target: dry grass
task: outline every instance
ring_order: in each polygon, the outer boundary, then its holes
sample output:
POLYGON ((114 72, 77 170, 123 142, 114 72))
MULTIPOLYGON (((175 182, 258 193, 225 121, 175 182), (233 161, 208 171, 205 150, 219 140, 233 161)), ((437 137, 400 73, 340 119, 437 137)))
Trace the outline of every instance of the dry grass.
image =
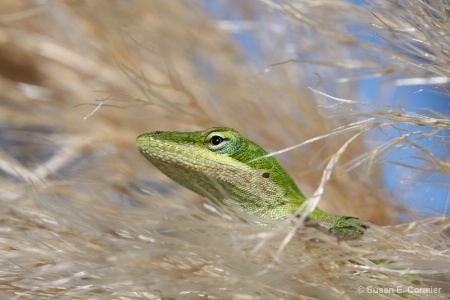
POLYGON ((386 105, 382 98, 398 84, 411 84, 415 80, 436 87, 435 82, 448 83, 450 32, 447 15, 449 7, 441 1, 369 1, 361 7, 338 0, 308 1, 217 1, 214 5, 201 1, 127 1, 13 1, 0 3, 0 168, 1 181, 0 232, 0 298, 5 299, 204 299, 208 298, 235 299, 387 299, 404 298, 445 299, 450 296, 449 219, 441 216, 386 228, 397 223, 395 216, 408 209, 395 200, 382 184, 381 165, 392 152, 408 147, 414 149, 422 163, 419 168, 408 166, 411 173, 438 174, 439 180, 428 185, 448 187, 449 165, 448 144, 449 116, 438 112, 412 111, 386 105), (175 185, 144 161, 134 147, 136 135, 153 130, 196 130, 216 125, 232 126, 268 150, 281 152, 277 157, 304 191, 327 212, 357 216, 375 223, 362 240, 343 243, 309 228, 277 228, 270 230, 249 225, 206 205, 203 199, 175 185), (359 82, 365 78, 383 78, 379 97, 369 104, 359 100, 359 82), (440 288, 439 293, 358 293, 358 286, 402 289, 428 287, 440 288), (368 143, 375 133, 394 128, 398 135, 368 143), (420 140, 436 136, 434 147, 421 147, 420 140), (448 151, 439 157, 433 150, 436 146, 448 151), (380 38, 376 44, 366 36, 380 38))

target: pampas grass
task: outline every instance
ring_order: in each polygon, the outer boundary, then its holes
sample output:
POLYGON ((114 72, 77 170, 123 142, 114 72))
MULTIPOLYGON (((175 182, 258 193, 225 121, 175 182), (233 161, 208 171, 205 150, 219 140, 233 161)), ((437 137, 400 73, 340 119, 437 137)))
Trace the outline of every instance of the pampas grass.
POLYGON ((0 142, 1 205, 0 210, 0 299, 216 299, 445 299, 449 297, 449 220, 442 211, 425 219, 412 216, 412 221, 401 225, 397 217, 409 208, 384 187, 381 169, 389 160, 389 155, 405 148, 413 149, 421 164, 403 166, 412 174, 438 174, 438 179, 428 185, 448 187, 448 134, 450 119, 445 113, 392 106, 384 100, 396 86, 422 83, 447 95, 449 37, 448 4, 443 1, 371 1, 357 5, 344 1, 223 1, 11 1, 0 4, 0 85, 1 89, 0 142), (158 130, 198 130, 217 125, 233 127, 274 154, 314 204, 331 213, 357 216, 373 224, 361 240, 342 242, 312 228, 282 226, 270 229, 244 223, 228 211, 212 206, 200 197, 176 185, 147 163, 134 148, 135 139, 140 133, 158 130), (369 78, 382 78, 371 102, 361 100, 360 81, 369 78), (433 147, 423 147, 419 141, 435 136, 433 147), (391 128, 398 134, 377 138, 391 128))

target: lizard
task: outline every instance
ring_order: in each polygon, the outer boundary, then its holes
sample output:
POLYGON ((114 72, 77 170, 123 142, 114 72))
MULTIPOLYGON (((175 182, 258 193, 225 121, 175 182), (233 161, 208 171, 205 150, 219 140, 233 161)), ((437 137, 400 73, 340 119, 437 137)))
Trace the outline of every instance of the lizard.
MULTIPOLYGON (((289 220, 295 221, 306 198, 289 175, 277 161, 258 145, 250 140, 243 137, 234 129, 227 127, 214 127, 201 131, 188 132, 168 131, 156 131, 139 135, 136 140, 136 146, 140 153, 153 165, 172 180, 194 192, 218 204, 223 205, 235 212, 251 223, 267 224, 267 222, 289 220)), ((308 219, 318 224, 317 228, 341 239, 348 240, 360 238, 368 227, 357 217, 328 215, 317 207, 308 215, 308 219)))

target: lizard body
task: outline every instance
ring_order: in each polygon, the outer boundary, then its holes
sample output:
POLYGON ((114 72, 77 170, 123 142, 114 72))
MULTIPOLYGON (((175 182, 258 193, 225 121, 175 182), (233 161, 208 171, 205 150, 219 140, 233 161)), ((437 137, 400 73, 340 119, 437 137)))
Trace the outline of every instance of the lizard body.
MULTIPOLYGON (((288 174, 272 156, 259 159, 268 153, 255 143, 243 137, 235 129, 224 127, 214 127, 204 131, 186 132, 169 132, 157 131, 140 135, 137 139, 137 148, 146 159, 167 176, 176 182, 202 196, 231 209, 251 222, 264 223, 256 220, 276 221, 289 219, 295 214, 306 199, 288 174)), ((352 217, 328 215, 317 208, 308 216, 332 234, 344 239, 354 239, 362 236, 366 227, 359 219, 352 217)))

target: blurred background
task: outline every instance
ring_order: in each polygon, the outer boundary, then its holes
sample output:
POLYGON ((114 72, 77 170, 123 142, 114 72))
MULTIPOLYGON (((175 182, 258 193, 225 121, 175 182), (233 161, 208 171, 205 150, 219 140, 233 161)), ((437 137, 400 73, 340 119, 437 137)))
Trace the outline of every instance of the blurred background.
MULTIPOLYGON (((288 229, 276 235, 227 218, 207 205, 202 198, 174 184, 143 159, 135 148, 135 138, 142 133, 158 130, 199 131, 212 126, 231 126, 270 152, 291 148, 275 156, 308 197, 319 187, 325 168, 334 154, 347 145, 324 188, 319 207, 331 214, 356 216, 377 225, 409 224, 396 226, 398 238, 415 237, 423 259, 407 255, 396 258, 404 263, 391 269, 411 267, 431 277, 419 281, 437 286, 448 284, 448 260, 432 251, 448 248, 449 177, 450 171, 449 41, 448 3, 441 1, 340 1, 262 0, 240 1, 139 1, 5 1, 0 4, 0 230, 2 234, 0 267, 5 275, 0 289, 3 298, 49 297, 75 299, 156 299, 163 297, 232 297, 243 299, 307 296, 318 299, 357 295, 354 274, 363 274, 366 285, 376 272, 385 272, 378 285, 404 280, 401 272, 376 269, 367 257, 358 264, 372 267, 370 275, 352 266, 321 265, 336 259, 346 261, 340 248, 315 262, 312 255, 299 266, 296 250, 268 271, 260 268, 269 264, 288 229), (319 288, 325 278, 334 278, 328 288, 319 288)), ((399 254, 394 244, 412 245, 412 240, 382 240, 387 235, 374 232, 368 249, 391 258, 399 254)), ((292 242, 294 250, 305 247, 301 237, 292 242)), ((358 258, 362 252, 344 254, 358 258)))

